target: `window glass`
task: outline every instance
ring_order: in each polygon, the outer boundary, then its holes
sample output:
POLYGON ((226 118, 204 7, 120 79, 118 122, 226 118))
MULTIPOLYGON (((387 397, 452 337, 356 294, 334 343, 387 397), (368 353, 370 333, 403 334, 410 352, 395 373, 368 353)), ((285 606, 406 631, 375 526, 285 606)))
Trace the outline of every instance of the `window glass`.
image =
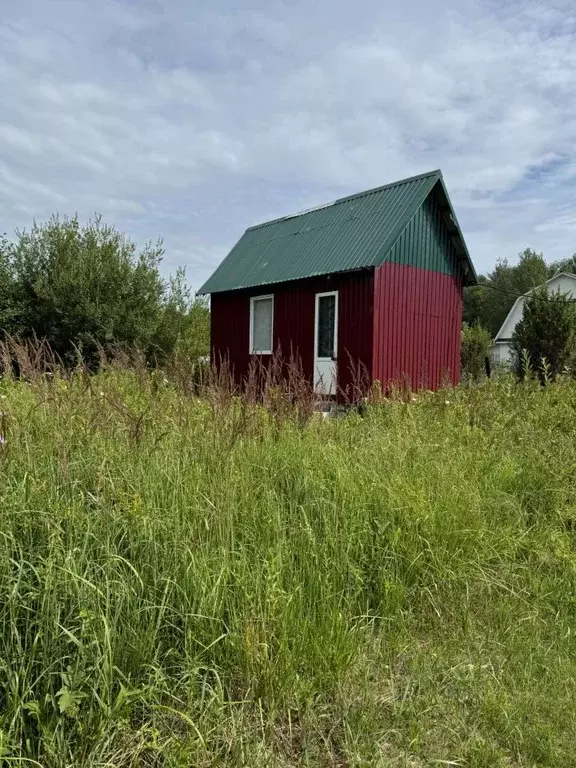
POLYGON ((317 346, 317 357, 322 358, 331 358, 334 354, 334 346, 335 338, 334 334, 336 298, 335 294, 327 296, 322 296, 318 298, 318 323, 317 346))
POLYGON ((252 310, 253 314, 252 321, 252 353, 265 352, 271 352, 272 348, 273 299, 271 298, 257 299, 252 300, 252 310))

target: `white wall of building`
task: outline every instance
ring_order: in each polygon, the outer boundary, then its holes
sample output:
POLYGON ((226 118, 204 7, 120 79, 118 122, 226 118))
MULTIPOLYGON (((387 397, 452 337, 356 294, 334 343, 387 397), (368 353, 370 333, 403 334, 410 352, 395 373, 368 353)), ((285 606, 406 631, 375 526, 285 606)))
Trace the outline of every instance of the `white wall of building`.
POLYGON ((512 355, 511 342, 495 342, 492 346, 492 359, 495 364, 503 363, 507 364, 511 361, 512 355))

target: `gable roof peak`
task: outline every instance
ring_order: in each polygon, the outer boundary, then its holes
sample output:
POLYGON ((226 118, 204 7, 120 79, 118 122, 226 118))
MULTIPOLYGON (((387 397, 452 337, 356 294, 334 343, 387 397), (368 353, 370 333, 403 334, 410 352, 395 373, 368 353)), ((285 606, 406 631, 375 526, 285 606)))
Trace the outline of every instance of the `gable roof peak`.
POLYGON ((388 189, 417 181, 434 177, 439 180, 443 179, 441 170, 437 169, 432 171, 420 174, 366 190, 339 198, 332 201, 307 208, 293 214, 289 214, 254 225, 247 228, 246 232, 249 232, 312 213, 336 206, 344 203, 363 198, 376 193, 382 192, 388 189))
POLYGON ((466 284, 476 283, 476 275, 444 183, 441 170, 434 170, 338 199, 330 203, 250 227, 202 287, 198 293, 215 293, 268 285, 329 274, 374 268, 380 266, 406 227, 434 190, 451 240, 463 269, 466 284))

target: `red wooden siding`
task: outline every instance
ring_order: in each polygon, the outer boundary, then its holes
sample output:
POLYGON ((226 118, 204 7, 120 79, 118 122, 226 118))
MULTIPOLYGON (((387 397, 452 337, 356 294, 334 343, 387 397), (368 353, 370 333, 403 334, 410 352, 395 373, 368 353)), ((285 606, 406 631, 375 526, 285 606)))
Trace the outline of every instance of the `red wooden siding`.
MULTIPOLYGON (((247 371, 248 363, 249 339, 249 313, 250 295, 239 291, 224 293, 216 293, 211 296, 211 339, 212 361, 219 364, 226 359, 233 368, 235 375, 241 375, 247 371)), ((259 291, 260 295, 264 291, 259 291)))
POLYGON ((462 281, 460 277, 396 263, 386 263, 375 270, 374 295, 373 378, 379 380, 383 386, 393 383, 408 385, 415 389, 438 389, 445 377, 455 385, 460 379, 460 341, 462 314, 462 281))
POLYGON ((249 345, 249 328, 250 296, 274 294, 274 348, 280 347, 285 359, 292 353, 300 357, 305 375, 311 378, 313 373, 315 302, 316 293, 337 290, 339 294, 338 307, 338 331, 339 387, 345 391, 351 386, 353 378, 350 363, 350 357, 355 367, 362 363, 370 374, 372 366, 373 299, 373 270, 331 275, 237 291, 213 294, 211 298, 211 337, 213 360, 228 359, 234 370, 235 379, 239 383, 247 373, 250 364, 249 345))
POLYGON ((232 366, 237 384, 247 375, 250 363, 249 344, 250 296, 274 294, 274 344, 287 359, 292 352, 300 357, 305 375, 311 378, 313 374, 315 294, 321 292, 339 290, 338 327, 339 388, 348 392, 353 382, 350 359, 355 367, 362 362, 372 378, 380 381, 384 387, 393 382, 415 388, 437 389, 445 379, 457 384, 460 377, 460 340, 462 313, 462 277, 396 263, 386 263, 372 272, 367 271, 320 277, 252 289, 213 294, 211 300, 211 337, 213 360, 227 358, 232 366))

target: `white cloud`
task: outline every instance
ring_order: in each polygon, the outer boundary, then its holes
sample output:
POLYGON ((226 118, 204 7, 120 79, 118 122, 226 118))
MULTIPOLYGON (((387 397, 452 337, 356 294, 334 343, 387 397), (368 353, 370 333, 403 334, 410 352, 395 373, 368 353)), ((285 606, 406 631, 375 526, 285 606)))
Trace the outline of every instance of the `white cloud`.
POLYGON ((488 270, 499 255, 511 258, 529 244, 553 259, 576 251, 575 166, 572 147, 576 138, 576 15, 567 0, 554 0, 545 7, 526 0, 497 6, 489 0, 409 0, 392 8, 373 0, 353 4, 320 0, 313 4, 246 0, 242 9, 225 0, 210 4, 175 0, 169 4, 148 0, 102 3, 25 0, 0 16, 0 87, 4 98, 0 118, 0 229, 9 231, 58 211, 90 215, 97 211, 141 241, 163 234, 167 251, 166 268, 189 264, 189 279, 199 285, 247 225, 432 168, 441 167, 478 270, 488 270))

